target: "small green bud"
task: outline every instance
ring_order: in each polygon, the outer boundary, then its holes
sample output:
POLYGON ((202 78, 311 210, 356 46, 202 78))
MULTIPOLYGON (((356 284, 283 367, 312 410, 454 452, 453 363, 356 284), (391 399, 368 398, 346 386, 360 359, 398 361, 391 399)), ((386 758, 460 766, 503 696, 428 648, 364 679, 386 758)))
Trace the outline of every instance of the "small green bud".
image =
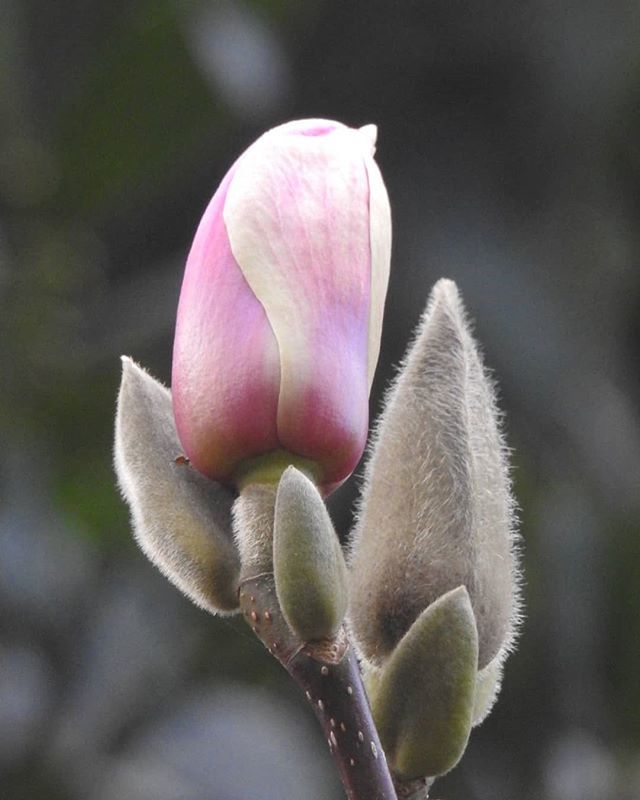
POLYGON ((478 639, 472 607, 465 587, 461 586, 442 596, 423 611, 396 647, 369 687, 373 716, 390 764, 400 779, 407 780, 442 775, 454 767, 464 752, 471 729, 475 695, 478 653, 478 639))
POLYGON ((277 492, 275 508, 273 556, 277 596, 284 616, 291 629, 305 642, 335 635, 343 620, 348 602, 347 583, 347 570, 340 544, 321 496, 313 483, 292 465, 283 474, 277 492))

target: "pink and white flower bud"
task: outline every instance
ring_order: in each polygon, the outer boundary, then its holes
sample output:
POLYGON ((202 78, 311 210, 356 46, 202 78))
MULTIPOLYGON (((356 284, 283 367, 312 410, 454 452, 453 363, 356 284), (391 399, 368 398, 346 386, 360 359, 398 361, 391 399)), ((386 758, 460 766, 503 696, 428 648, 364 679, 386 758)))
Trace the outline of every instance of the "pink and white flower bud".
POLYGON ((368 396, 378 356, 383 310, 389 271, 391 232, 389 202, 374 156, 376 129, 372 125, 356 130, 333 121, 306 120, 284 124, 265 133, 232 166, 212 199, 199 226, 187 262, 179 304, 173 358, 173 402, 177 428, 183 448, 197 469, 216 481, 233 482, 253 458, 279 452, 312 462, 320 484, 328 492, 352 473, 364 449, 368 426, 368 396))

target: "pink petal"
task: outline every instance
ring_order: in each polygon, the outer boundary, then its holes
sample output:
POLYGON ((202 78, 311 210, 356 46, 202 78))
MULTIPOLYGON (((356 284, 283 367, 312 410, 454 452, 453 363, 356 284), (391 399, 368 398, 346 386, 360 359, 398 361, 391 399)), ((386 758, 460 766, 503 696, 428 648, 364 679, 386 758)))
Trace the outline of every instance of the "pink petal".
POLYGON ((263 135, 242 157, 228 192, 224 213, 231 249, 247 281, 265 309, 280 350, 281 385, 278 406, 278 437, 283 447, 323 463, 326 481, 344 479, 355 466, 365 444, 368 420, 368 366, 371 265, 368 173, 365 161, 371 155, 371 139, 343 126, 323 127, 316 122, 307 128, 319 133, 309 136, 287 125, 263 135))
POLYGON ((237 168, 237 163, 226 176, 210 203, 198 228, 187 262, 179 303, 173 359, 173 398, 177 429, 184 449, 196 468, 213 479, 228 480, 239 461, 277 448, 277 408, 280 379, 278 346, 263 308, 248 285, 231 252, 223 221, 222 212, 229 185, 237 168))

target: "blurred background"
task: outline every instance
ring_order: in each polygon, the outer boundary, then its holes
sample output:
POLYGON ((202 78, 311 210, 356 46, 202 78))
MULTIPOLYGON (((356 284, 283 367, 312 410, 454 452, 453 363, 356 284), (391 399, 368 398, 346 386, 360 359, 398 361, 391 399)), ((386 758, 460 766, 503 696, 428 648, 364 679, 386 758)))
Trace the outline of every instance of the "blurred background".
MULTIPOLYGON (((175 311, 185 256, 201 213, 232 160, 263 130, 288 119, 314 116, 379 125, 378 159, 391 197, 395 230, 393 264, 381 358, 372 399, 372 418, 435 280, 444 275, 457 280, 500 388, 522 521, 527 616, 518 650, 508 663, 502 696, 492 716, 475 731, 462 765, 437 784, 434 796, 454 800, 636 800, 640 797, 640 141, 640 4, 626 0, 596 0, 514 3, 504 0, 238 0, 226 2, 91 0, 3 0, 0 16, 0 391, 0 794, 4 800, 337 800, 342 797, 322 736, 304 700, 241 622, 216 620, 190 605, 136 550, 111 468, 112 424, 122 353, 132 355, 168 384, 175 311)), ((355 477, 332 498, 331 511, 341 535, 346 536, 359 480, 355 477)))

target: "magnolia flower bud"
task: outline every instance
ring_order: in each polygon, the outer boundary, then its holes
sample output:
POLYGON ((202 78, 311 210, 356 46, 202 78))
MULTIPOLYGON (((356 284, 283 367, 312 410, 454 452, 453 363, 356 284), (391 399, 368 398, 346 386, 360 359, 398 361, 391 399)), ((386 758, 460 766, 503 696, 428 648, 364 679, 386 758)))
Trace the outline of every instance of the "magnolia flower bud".
POLYGON ((244 473, 275 458, 279 464, 297 463, 313 474, 326 493, 351 474, 362 453, 368 429, 368 396, 377 360, 390 257, 390 212, 385 188, 374 160, 375 126, 355 130, 333 121, 307 120, 285 124, 264 134, 234 163, 208 206, 196 234, 187 263, 179 304, 174 348, 172 390, 176 423, 182 446, 196 468, 214 480, 241 484, 244 473))
MULTIPOLYGON (((505 445, 501 437, 493 387, 482 364, 454 282, 442 280, 436 284, 417 337, 389 395, 366 473, 366 481, 352 550, 351 615, 353 628, 364 654, 375 663, 383 663, 420 613, 447 591, 461 585, 467 587, 476 619, 479 648, 479 670, 504 655, 512 640, 518 617, 517 572, 513 509, 505 445)), ((486 704, 490 704, 491 690, 485 686, 486 704)))

